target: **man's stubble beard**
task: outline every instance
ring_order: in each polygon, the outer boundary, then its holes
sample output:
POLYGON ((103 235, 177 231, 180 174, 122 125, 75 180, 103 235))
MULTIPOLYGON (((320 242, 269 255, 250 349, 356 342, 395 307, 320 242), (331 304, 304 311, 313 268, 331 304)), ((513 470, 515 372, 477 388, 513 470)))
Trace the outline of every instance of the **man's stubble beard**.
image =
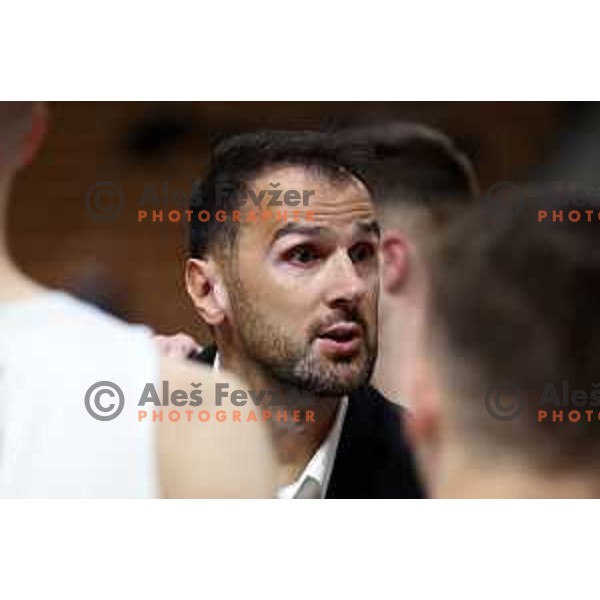
MULTIPOLYGON (((283 386, 306 394, 291 394, 292 398, 277 398, 280 403, 285 404, 291 400, 292 405, 287 407, 297 409, 313 409, 313 396, 337 398, 347 395, 369 381, 373 372, 377 354, 377 339, 369 340, 366 322, 356 314, 350 319, 361 321, 365 342, 359 354, 348 359, 341 359, 335 363, 320 358, 314 354, 313 338, 305 344, 291 337, 286 329, 272 322, 259 305, 251 300, 238 274, 233 268, 227 279, 227 286, 231 291, 230 300, 238 341, 244 354, 267 378, 275 381, 283 386), (306 402, 301 401, 306 396, 306 402)), ((377 323, 373 324, 376 332, 377 323)))

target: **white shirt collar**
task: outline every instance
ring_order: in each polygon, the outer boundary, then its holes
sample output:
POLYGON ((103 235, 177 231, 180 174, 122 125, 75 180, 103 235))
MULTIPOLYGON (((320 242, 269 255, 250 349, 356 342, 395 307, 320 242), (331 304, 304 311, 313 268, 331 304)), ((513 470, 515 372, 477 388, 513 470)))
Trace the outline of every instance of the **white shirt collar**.
POLYGON ((276 496, 280 499, 294 499, 305 481, 309 478, 313 479, 319 484, 321 493, 319 497, 324 498, 327 490, 335 459, 348 404, 348 397, 344 396, 341 401, 337 413, 335 421, 328 435, 311 459, 297 480, 291 484, 279 488, 276 496))
MULTIPOLYGON (((347 396, 344 396, 339 405, 335 421, 328 435, 311 459, 297 480, 290 484, 279 488, 276 495, 280 499, 294 499, 303 484, 309 477, 315 480, 319 484, 321 492, 321 498, 325 497, 332 471, 334 462, 349 401, 347 396)), ((214 371, 219 372, 221 367, 219 353, 216 353, 213 365, 214 371)))

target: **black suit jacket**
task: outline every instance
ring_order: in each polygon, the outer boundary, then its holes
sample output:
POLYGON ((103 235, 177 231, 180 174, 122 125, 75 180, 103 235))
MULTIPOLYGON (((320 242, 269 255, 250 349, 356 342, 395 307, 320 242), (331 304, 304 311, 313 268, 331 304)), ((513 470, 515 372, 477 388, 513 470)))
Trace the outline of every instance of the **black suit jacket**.
MULTIPOLYGON (((403 430, 405 410, 390 402, 371 386, 364 386, 350 394, 348 407, 326 496, 328 498, 424 498, 424 491, 416 471, 414 461, 403 430)), ((212 364, 216 354, 216 346, 210 346, 194 358, 208 364, 212 364)))

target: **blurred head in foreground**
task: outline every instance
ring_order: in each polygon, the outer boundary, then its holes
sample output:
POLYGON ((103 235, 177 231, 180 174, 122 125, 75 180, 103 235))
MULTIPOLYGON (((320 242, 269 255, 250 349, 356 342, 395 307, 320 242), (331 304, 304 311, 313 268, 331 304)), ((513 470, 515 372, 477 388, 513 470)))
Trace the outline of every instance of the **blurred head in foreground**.
MULTIPOLYGON (((46 126, 44 105, 31 102, 0 102, 0 338, 0 412, 3 416, 0 461, 0 498, 77 498, 214 497, 270 497, 274 491, 273 460, 271 444, 261 423, 217 419, 213 392, 218 382, 242 388, 245 384, 223 372, 216 374, 205 368, 174 360, 160 359, 150 330, 125 323, 60 291, 47 289, 22 273, 8 255, 6 221, 11 185, 18 171, 32 160, 43 139, 46 126), (141 420, 138 402, 147 386, 163 381, 187 401, 197 389, 199 380, 205 386, 202 408, 211 420, 198 424, 200 413, 194 404, 171 405, 164 418, 141 420)), ((156 391, 156 406, 169 406, 170 394, 156 391)), ((243 406, 238 412, 241 419, 249 413, 243 406)))
POLYGON ((473 168, 466 157, 447 136, 426 126, 413 123, 391 122, 354 128, 338 133, 341 145, 364 147, 364 152, 354 152, 355 167, 371 189, 382 228, 381 252, 383 257, 381 280, 379 355, 373 382, 387 397, 405 405, 410 405, 409 391, 412 387, 411 378, 414 372, 413 359, 421 333, 424 307, 429 286, 429 276, 435 243, 452 222, 472 205, 478 194, 478 185, 473 168))
POLYGON ((433 494, 443 497, 597 497, 600 491, 600 393, 597 382, 600 371, 600 223, 597 203, 574 192, 567 195, 538 189, 506 199, 501 218, 489 206, 478 208, 449 234, 435 269, 427 319, 427 339, 418 371, 413 433, 433 494), (590 220, 582 207, 587 204, 590 220))

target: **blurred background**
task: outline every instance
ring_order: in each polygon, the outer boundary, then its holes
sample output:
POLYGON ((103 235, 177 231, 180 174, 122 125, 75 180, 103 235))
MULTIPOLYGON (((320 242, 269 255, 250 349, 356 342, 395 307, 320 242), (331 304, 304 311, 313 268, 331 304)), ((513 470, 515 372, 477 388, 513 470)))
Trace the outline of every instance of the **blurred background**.
POLYGON ((137 222, 137 211, 143 201, 151 209, 184 208, 195 180, 205 173, 210 145, 224 134, 263 128, 310 129, 395 120, 416 120, 447 132, 475 163, 484 190, 495 181, 552 180, 599 184, 600 167, 600 103, 522 102, 232 102, 163 103, 155 102, 49 102, 50 128, 47 142, 35 163, 18 178, 8 219, 12 252, 24 270, 51 287, 61 287, 129 321, 146 323, 163 334, 186 330, 206 342, 206 332, 194 314, 183 285, 183 265, 186 254, 186 224, 137 222), (114 194, 103 199, 105 209, 122 202, 122 209, 115 215, 91 212, 85 198, 98 182, 110 182, 114 194))

